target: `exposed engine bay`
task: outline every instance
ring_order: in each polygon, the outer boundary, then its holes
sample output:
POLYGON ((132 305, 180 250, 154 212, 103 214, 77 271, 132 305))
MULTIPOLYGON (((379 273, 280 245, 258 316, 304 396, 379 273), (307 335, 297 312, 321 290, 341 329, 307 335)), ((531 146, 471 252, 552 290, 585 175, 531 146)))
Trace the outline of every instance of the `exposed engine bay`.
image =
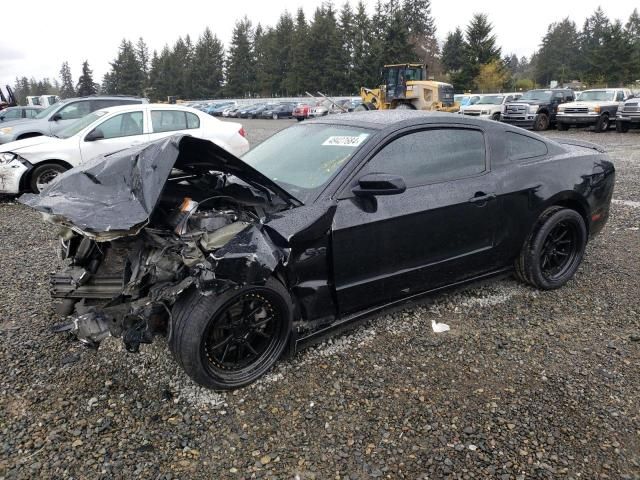
MULTIPOLYGON (((286 340, 294 351, 300 336, 319 331, 336 318, 337 308, 330 281, 328 256, 331 224, 336 206, 335 200, 305 205, 276 183, 214 143, 187 136, 175 136, 94 159, 62 174, 39 195, 24 194, 19 201, 43 213, 45 221, 60 226, 60 255, 67 265, 51 277, 51 291, 58 313, 67 319, 53 331, 70 331, 86 344, 95 347, 108 336, 121 337, 128 352, 138 352, 141 344, 151 343, 156 335, 167 335, 173 352, 187 352, 181 345, 172 347, 173 327, 176 323, 191 325, 191 316, 179 315, 203 299, 215 300, 232 296, 236 292, 247 292, 242 319, 251 317, 255 334, 269 336, 271 344, 257 340, 251 347, 278 354, 286 340), (268 330, 260 326, 271 320, 264 312, 273 307, 276 297, 282 300, 278 326, 268 330), (249 305, 261 302, 266 310, 259 312, 249 305), (286 289, 273 297, 274 288, 286 289), (285 315, 289 304, 292 311, 291 317, 285 315)), ((242 357, 238 345, 246 340, 235 323, 229 327, 237 338, 232 351, 242 357)), ((180 339, 199 338, 181 335, 180 339)), ((215 323, 225 329, 227 323, 215 323)))
MULTIPOLYGON (((67 268, 51 277, 51 296, 62 301, 57 306, 58 314, 74 316, 73 322, 59 328, 74 330, 79 339, 89 345, 96 346, 108 335, 122 337, 128 351, 138 351, 140 343, 150 343, 155 334, 167 334, 171 306, 179 294, 191 287, 197 288, 205 295, 231 288, 247 281, 258 281, 258 277, 250 278, 217 277, 216 268, 223 258, 215 255, 233 240, 241 243, 256 233, 250 230, 264 221, 265 210, 274 211, 265 195, 242 182, 220 173, 192 174, 174 170, 168 181, 148 224, 138 235, 103 241, 80 235, 67 227, 62 228, 60 239, 60 256, 69 262, 67 268)), ((261 275, 256 265, 255 276, 261 275)), ((271 246, 273 250, 287 252, 271 246)))

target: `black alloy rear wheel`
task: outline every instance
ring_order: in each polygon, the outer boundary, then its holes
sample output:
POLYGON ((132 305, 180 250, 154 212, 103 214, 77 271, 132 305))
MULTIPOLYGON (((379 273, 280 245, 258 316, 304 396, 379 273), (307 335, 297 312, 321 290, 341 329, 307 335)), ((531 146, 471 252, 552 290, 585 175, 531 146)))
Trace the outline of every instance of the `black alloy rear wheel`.
POLYGON ((285 287, 278 281, 272 278, 263 286, 248 286, 225 292, 220 295, 212 294, 205 297, 197 291, 192 291, 174 305, 173 322, 169 345, 177 361, 194 381, 208 388, 226 390, 243 387, 253 382, 269 370, 279 358, 287 344, 292 324, 292 310, 290 297, 285 287))
POLYGON ((517 276, 523 281, 544 290, 556 289, 568 282, 574 275, 583 259, 587 241, 587 232, 584 220, 580 214, 574 210, 557 206, 546 209, 539 218, 532 232, 524 244, 515 265, 517 276))

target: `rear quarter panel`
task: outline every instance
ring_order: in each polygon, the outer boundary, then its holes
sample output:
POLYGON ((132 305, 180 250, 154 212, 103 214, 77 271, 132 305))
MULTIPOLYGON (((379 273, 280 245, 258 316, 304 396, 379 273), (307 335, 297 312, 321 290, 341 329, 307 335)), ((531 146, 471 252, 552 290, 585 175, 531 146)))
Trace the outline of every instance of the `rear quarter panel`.
POLYGON ((561 205, 576 209, 584 217, 590 236, 598 233, 604 225, 608 217, 615 178, 615 170, 607 155, 594 149, 580 146, 556 144, 534 134, 528 135, 546 142, 550 151, 546 156, 510 162, 506 155, 505 142, 499 137, 494 136, 492 150, 492 169, 496 176, 498 197, 503 218, 496 239, 499 249, 509 261, 516 257, 538 218, 545 209, 553 205, 561 205))

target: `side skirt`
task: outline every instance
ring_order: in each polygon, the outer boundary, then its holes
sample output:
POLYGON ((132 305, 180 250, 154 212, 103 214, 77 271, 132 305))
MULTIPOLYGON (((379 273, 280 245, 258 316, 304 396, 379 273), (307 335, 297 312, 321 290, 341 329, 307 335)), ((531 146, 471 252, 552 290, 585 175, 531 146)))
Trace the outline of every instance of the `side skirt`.
POLYGON ((354 328, 383 313, 389 313, 400 309, 409 305, 419 304, 426 296, 439 292, 479 282, 489 278, 507 274, 513 270, 512 267, 506 267, 485 274, 444 286, 418 293, 381 305, 376 306, 338 319, 332 324, 314 332, 301 336, 297 336, 296 331, 292 332, 289 342, 288 355, 291 356, 298 352, 312 345, 320 343, 327 338, 354 328))

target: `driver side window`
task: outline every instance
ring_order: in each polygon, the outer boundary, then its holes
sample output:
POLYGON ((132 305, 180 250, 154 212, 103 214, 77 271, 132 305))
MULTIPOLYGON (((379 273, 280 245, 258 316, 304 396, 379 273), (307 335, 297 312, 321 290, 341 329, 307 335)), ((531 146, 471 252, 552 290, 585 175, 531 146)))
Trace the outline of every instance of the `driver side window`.
POLYGON ((143 114, 141 110, 136 112, 129 112, 117 115, 105 121, 96 128, 101 130, 104 135, 104 139, 116 138, 137 135, 142 135, 143 131, 143 114))
POLYGON ((90 106, 89 102, 85 101, 75 102, 65 106, 58 111, 56 115, 60 115, 60 120, 70 120, 77 119, 81 118, 90 113, 90 106))
POLYGON ((480 174, 486 170, 484 135, 481 131, 461 128, 439 128, 409 133, 392 141, 382 148, 366 165, 363 173, 385 173, 398 175, 402 177, 408 187, 443 182, 480 174))
POLYGON ((618 90, 616 96, 616 101, 624 101, 624 92, 620 90, 618 90))

